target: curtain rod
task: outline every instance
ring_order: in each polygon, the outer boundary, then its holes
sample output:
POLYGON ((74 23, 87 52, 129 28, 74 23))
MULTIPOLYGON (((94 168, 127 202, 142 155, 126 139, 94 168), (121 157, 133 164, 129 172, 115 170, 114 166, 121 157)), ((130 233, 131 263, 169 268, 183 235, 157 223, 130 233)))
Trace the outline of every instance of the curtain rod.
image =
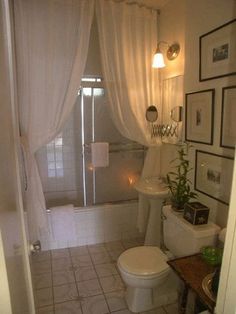
POLYGON ((141 8, 143 7, 150 10, 155 11, 158 13, 156 14, 160 14, 160 10, 144 4, 136 1, 120 0, 105 0, 107 1, 111 1, 119 3, 124 2, 128 5, 136 5, 141 8))

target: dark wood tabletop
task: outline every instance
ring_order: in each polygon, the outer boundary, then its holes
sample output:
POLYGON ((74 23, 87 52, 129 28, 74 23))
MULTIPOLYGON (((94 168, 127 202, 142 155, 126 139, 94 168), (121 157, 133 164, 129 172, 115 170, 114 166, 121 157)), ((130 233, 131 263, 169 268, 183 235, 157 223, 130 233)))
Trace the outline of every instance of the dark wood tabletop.
POLYGON ((210 265, 205 262, 200 254, 197 254, 189 256, 174 259, 167 262, 170 266, 178 275, 184 282, 187 287, 192 289, 197 295, 200 299, 208 308, 212 313, 215 306, 215 302, 210 299, 205 293, 202 287, 202 282, 205 277, 209 274, 215 272, 215 267, 210 265))

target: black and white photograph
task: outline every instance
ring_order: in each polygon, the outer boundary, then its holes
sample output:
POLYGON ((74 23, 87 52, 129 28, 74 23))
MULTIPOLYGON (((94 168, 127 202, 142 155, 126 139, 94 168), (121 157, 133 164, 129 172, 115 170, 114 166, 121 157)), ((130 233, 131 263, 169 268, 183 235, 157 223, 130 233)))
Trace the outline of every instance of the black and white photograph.
POLYGON ((212 30, 207 33, 200 36, 199 41, 200 58, 199 67, 199 80, 204 81, 222 77, 236 74, 236 65, 235 61, 236 57, 236 19, 235 19, 212 30))
POLYGON ((213 130, 214 108, 214 101, 215 89, 208 89, 210 90, 205 90, 189 93, 186 94, 185 101, 186 110, 185 111, 186 118, 185 131, 185 140, 191 142, 201 143, 211 145, 213 142, 213 130))
POLYGON ((229 203, 230 194, 232 177, 233 169, 233 158, 212 153, 205 152, 207 151, 196 150, 195 161, 195 181, 194 186, 195 190, 204 194, 222 203, 227 204, 229 203))
POLYGON ((214 48, 213 49, 213 62, 217 62, 223 60, 228 59, 229 55, 229 44, 224 44, 224 45, 214 48))
POLYGON ((236 113, 236 86, 230 86, 222 88, 222 104, 221 125, 221 129, 220 146, 223 147, 233 149, 235 148, 236 140, 236 125, 235 121, 236 113))

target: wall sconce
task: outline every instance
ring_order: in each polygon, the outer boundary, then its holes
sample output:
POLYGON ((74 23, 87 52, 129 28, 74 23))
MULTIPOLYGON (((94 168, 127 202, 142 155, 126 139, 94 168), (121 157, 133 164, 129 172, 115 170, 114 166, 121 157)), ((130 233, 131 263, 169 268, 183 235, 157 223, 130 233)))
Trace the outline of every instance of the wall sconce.
POLYGON ((156 51, 154 56, 153 59, 152 67, 155 68, 161 68, 165 67, 165 65, 163 55, 160 49, 160 45, 163 44, 163 45, 167 45, 168 48, 167 49, 166 55, 168 60, 174 60, 178 55, 180 51, 180 45, 177 43, 170 45, 166 42, 165 41, 162 41, 158 42, 156 51))

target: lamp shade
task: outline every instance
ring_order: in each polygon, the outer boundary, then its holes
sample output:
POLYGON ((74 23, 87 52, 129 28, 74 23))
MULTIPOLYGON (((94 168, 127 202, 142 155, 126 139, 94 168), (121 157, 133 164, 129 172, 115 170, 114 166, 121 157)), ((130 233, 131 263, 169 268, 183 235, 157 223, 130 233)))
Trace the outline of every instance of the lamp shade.
POLYGON ((152 67, 155 68, 161 68, 165 67, 165 65, 163 55, 159 50, 159 52, 157 51, 154 56, 153 58, 152 67))

